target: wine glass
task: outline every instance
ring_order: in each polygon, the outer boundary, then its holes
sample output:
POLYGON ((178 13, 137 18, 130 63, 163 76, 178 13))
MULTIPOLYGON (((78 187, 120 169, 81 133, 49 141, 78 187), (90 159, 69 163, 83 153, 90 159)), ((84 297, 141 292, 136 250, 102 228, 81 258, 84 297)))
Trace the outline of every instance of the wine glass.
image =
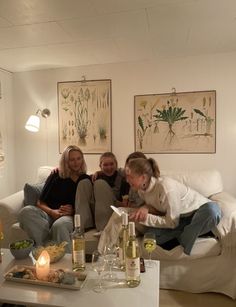
POLYGON ((156 237, 154 233, 152 233, 148 232, 144 234, 144 244, 143 242, 145 250, 148 252, 149 258, 147 262, 147 267, 152 267, 151 255, 154 250, 155 250, 156 246, 156 237))
POLYGON ((104 275, 104 278, 111 281, 116 281, 117 277, 115 273, 114 273, 112 269, 114 264, 117 259, 117 246, 115 245, 107 245, 106 247, 105 245, 104 256, 104 257, 107 263, 109 268, 109 272, 108 273, 104 275))
POLYGON ((101 273, 105 270, 105 266, 106 262, 104 256, 97 250, 95 250, 92 255, 92 269, 96 272, 98 273, 99 279, 98 283, 93 289, 95 292, 100 293, 104 291, 105 290, 102 285, 102 280, 101 273))

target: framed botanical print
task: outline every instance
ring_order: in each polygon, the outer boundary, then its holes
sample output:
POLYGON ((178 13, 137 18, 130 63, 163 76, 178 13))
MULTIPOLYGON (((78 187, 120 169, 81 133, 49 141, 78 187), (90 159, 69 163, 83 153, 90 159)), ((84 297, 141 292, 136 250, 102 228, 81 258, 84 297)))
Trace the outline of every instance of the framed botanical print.
POLYGON ((76 145, 80 147, 83 152, 89 154, 102 153, 106 151, 111 151, 112 147, 111 128, 111 80, 107 79, 102 80, 88 80, 64 82, 58 82, 58 97, 59 119, 59 149, 60 154, 67 145, 76 145))
POLYGON ((216 90, 209 91, 185 92, 178 93, 174 92, 165 94, 138 95, 134 97, 135 131, 135 149, 147 153, 216 153, 216 90))

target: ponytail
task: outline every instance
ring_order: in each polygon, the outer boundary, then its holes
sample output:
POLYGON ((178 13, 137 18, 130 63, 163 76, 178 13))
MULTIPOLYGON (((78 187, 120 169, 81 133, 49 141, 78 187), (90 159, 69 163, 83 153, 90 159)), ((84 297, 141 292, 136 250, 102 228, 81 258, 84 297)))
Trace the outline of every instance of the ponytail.
POLYGON ((158 178, 160 177, 160 170, 158 165, 156 161, 152 158, 149 158, 147 159, 150 164, 151 167, 153 172, 153 177, 158 178))

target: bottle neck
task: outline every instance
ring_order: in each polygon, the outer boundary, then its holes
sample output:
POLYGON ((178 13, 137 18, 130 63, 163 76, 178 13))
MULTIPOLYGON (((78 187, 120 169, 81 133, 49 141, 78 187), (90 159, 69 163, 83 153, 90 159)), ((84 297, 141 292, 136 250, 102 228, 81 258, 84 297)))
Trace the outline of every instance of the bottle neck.
POLYGON ((74 219, 74 228, 77 229, 79 228, 80 230, 81 224, 80 219, 80 215, 79 214, 75 214, 74 219))
POLYGON ((124 212, 122 214, 122 226, 126 228, 128 227, 128 214, 124 212))
POLYGON ((133 222, 129 222, 129 237, 131 238, 135 238, 135 223, 133 222))

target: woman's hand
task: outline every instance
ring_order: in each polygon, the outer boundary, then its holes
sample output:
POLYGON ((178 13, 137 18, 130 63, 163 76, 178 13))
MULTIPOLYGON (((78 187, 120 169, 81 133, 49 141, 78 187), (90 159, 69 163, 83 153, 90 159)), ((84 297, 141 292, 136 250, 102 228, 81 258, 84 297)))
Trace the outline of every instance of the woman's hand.
POLYGON ((67 204, 63 205, 61 205, 59 209, 60 216, 72 216, 74 214, 74 210, 72 206, 73 205, 67 204))
POLYGON ((138 222, 144 222, 146 220, 148 213, 148 208, 145 206, 143 206, 134 210, 129 214, 129 218, 131 221, 138 222))
POLYGON ((51 174, 54 174, 59 173, 59 168, 58 167, 54 167, 56 168, 52 169, 51 174))
POLYGON ((102 172, 100 171, 96 171, 95 173, 91 175, 92 182, 95 182, 98 177, 102 172))
POLYGON ((58 209, 51 209, 49 213, 48 213, 53 219, 54 220, 55 220, 61 217, 60 210, 58 209))

